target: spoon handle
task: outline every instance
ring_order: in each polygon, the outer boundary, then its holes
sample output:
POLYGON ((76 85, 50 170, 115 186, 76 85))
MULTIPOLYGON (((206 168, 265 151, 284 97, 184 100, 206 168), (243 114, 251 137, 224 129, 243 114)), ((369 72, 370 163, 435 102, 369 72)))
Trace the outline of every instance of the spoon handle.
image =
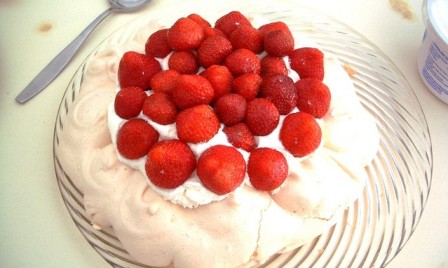
POLYGON ((18 103, 23 104, 43 90, 47 86, 56 78, 65 67, 75 54, 90 34, 96 27, 97 25, 113 12, 113 8, 109 8, 102 13, 93 21, 89 24, 85 30, 84 30, 63 50, 35 77, 22 91, 15 99, 18 103))

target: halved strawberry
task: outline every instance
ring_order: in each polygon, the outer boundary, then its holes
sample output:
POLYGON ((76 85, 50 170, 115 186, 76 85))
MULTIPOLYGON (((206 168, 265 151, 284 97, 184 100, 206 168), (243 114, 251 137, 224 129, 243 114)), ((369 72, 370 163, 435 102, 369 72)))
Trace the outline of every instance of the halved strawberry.
POLYGON ((250 50, 256 54, 262 53, 263 49, 263 37, 261 33, 256 29, 250 25, 242 25, 234 30, 230 35, 229 39, 234 49, 243 48, 250 50))
POLYGON ((191 51, 174 51, 171 55, 168 61, 168 63, 169 69, 174 70, 180 73, 181 74, 196 74, 199 69, 199 64, 195 54, 191 51))
POLYGON ((188 145, 178 140, 165 140, 155 143, 148 153, 145 168, 146 173, 150 181, 155 185, 162 188, 171 189, 175 188, 181 185, 190 177, 196 166, 196 160, 194 154, 188 145))
POLYGON ((255 98, 259 94, 260 86, 262 82, 262 78, 259 74, 251 73, 248 73, 240 75, 233 80, 232 85, 234 92, 241 95, 242 96, 248 101, 249 101, 255 98))
POLYGON ((247 73, 253 73, 260 74, 260 60, 257 55, 248 49, 241 48, 235 50, 228 56, 226 58, 223 65, 227 66, 234 76, 238 76, 247 73))
POLYGON ((203 76, 209 81, 212 86, 214 90, 214 97, 213 101, 216 101, 220 97, 232 91, 232 86, 233 76, 227 67, 222 65, 212 65, 205 70, 200 74, 203 76))
POLYGON ((319 146, 321 141, 322 133, 321 129, 315 118, 311 115, 302 111, 297 113, 293 113, 286 116, 283 122, 283 124, 280 130, 280 140, 285 148, 295 157, 303 157, 315 151, 319 146))
POLYGON ((223 32, 229 37, 232 32, 237 28, 244 25, 251 25, 250 21, 240 12, 238 11, 232 11, 222 16, 218 19, 217 19, 215 23, 215 27, 223 32))
POLYGON ((288 174, 288 165, 286 159, 282 153, 274 149, 268 148, 257 148, 252 150, 249 157, 247 168, 248 175, 250 179, 251 184, 257 189, 261 191, 270 191, 274 190, 280 186, 286 179, 288 174))
POLYGON ((238 94, 234 94, 230 93, 225 95, 221 97, 216 101, 214 106, 216 114, 222 123, 227 126, 233 125, 241 122, 244 120, 246 112, 247 103, 246 99, 242 96, 238 94))
POLYGON ((267 77, 267 76, 275 74, 288 75, 288 71, 286 65, 284 61, 281 57, 277 57, 266 55, 266 56, 262 58, 260 62, 261 68, 261 73, 260 73, 262 77, 267 77))
POLYGON ((142 111, 144 115, 148 116, 151 120, 157 123, 164 125, 170 124, 175 122, 177 114, 177 109, 174 103, 168 94, 161 92, 155 92, 147 97, 144 102, 142 111))
POLYGON ((295 108, 297 104, 297 100, 298 96, 296 87, 292 79, 288 76, 283 75, 279 74, 275 74, 270 76, 264 77, 260 87, 260 96, 269 100, 276 106, 280 114, 285 115, 291 112, 295 108))
POLYGON ((176 119, 176 127, 178 138, 182 141, 189 143, 200 143, 208 141, 215 136, 218 131, 220 127, 220 123, 218 118, 212 108, 208 105, 202 104, 184 110, 179 113, 176 119))
POLYGON ((171 27, 168 32, 167 36, 167 40, 169 45, 173 50, 178 51, 182 51, 194 49, 200 45, 204 38, 204 32, 203 27, 193 20, 183 17, 177 20, 171 27))
POLYGON ((147 96, 144 90, 139 87, 125 87, 120 89, 120 91, 116 94, 114 102, 114 107, 116 114, 120 117, 124 119, 129 119, 138 116, 142 110, 143 104, 147 96))
POLYGON ((145 44, 145 51, 146 55, 154 57, 163 58, 167 56, 172 50, 168 43, 167 39, 168 29, 162 29, 157 31, 150 35, 146 43, 145 44))
POLYGON ((204 186, 213 192, 219 195, 223 195, 231 192, 237 188, 244 180, 246 172, 246 164, 244 159, 240 152, 233 147, 221 145, 215 145, 204 151, 198 160, 197 167, 197 173, 199 178, 204 186))
POLYGON ((199 75, 193 75, 183 74, 185 75, 180 75, 172 91, 172 98, 177 107, 182 110, 200 104, 209 104, 213 100, 214 96, 214 90, 212 86, 209 81, 205 78, 199 75))
POLYGON ((227 56, 231 54, 232 50, 233 50, 231 42, 226 38, 219 35, 215 35, 207 38, 203 41, 197 50, 197 55, 198 61, 202 66, 206 68, 213 65, 221 64, 227 56))
POLYGON ((153 76, 154 75, 162 70, 159 62, 153 57, 131 51, 127 51, 129 52, 124 53, 119 63, 118 75, 118 79, 121 87, 125 87, 136 86, 146 90, 150 88, 150 81, 153 76))
POLYGON ((118 132, 117 139, 117 148, 120 154, 126 158, 131 159, 137 159, 146 155, 150 149, 157 141, 159 137, 159 133, 150 125, 142 119, 137 118, 133 118, 125 122, 121 127, 118 132))
POLYGON ((226 127, 223 128, 223 132, 225 133, 230 144, 237 148, 240 148, 248 152, 249 152, 256 148, 257 146, 254 136, 250 131, 246 124, 244 123, 239 123, 234 125, 226 127))
POLYGON ((329 108, 331 100, 331 93, 329 89, 322 81, 316 79, 309 78, 298 80, 295 84, 298 94, 297 106, 300 111, 308 113, 312 115, 317 118, 322 118, 327 112, 329 108))
POLYGON ((279 113, 276 107, 271 101, 264 98, 256 98, 248 102, 246 112, 245 122, 250 130, 254 135, 263 136, 270 134, 276 127, 279 122, 279 113))
POLYGON ((290 64, 291 68, 299 74, 300 79, 309 78, 313 78, 322 81, 324 77, 324 54, 319 49, 310 47, 305 47, 303 48, 299 48, 292 51, 289 55, 290 64))
POLYGON ((174 70, 170 70, 168 69, 155 74, 152 78, 150 82, 150 86, 153 91, 156 92, 161 92, 166 93, 170 95, 171 94, 173 89, 176 84, 179 77, 180 77, 180 73, 174 70))

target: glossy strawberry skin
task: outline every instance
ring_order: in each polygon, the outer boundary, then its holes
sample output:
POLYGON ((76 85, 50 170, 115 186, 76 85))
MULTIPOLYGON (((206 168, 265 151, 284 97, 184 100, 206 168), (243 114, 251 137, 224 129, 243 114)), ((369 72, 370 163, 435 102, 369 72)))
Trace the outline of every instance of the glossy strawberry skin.
POLYGON ((147 95, 144 90, 139 87, 125 87, 120 89, 120 91, 116 94, 114 102, 114 110, 118 116, 124 119, 129 119, 135 117, 137 117, 140 113, 147 95))
POLYGON ((159 62, 153 57, 131 51, 127 51, 122 57, 119 63, 118 76, 119 83, 122 88, 126 87, 135 86, 147 90, 150 88, 150 81, 153 76, 162 70, 159 62))
POLYGON ((157 92, 148 96, 145 100, 142 110, 143 114, 147 116, 153 121, 159 124, 165 125, 174 123, 176 119, 177 115, 177 109, 174 103, 168 94, 161 92, 157 92))
POLYGON ((142 119, 134 118, 125 122, 121 127, 118 132, 117 139, 117 148, 121 155, 129 159, 137 159, 145 156, 150 149, 157 141, 159 137, 159 133, 150 125, 142 119))
POLYGON ((261 191, 271 191, 279 187, 286 180, 288 173, 288 165, 286 159, 282 153, 276 150, 269 148, 257 148, 252 150, 249 157, 247 168, 248 176, 253 187, 261 191))
POLYGON ((280 114, 285 115, 289 113, 296 107, 297 103, 298 95, 296 87, 293 81, 290 77, 283 75, 279 74, 275 74, 264 78, 262 83, 260 87, 260 96, 269 100, 276 106, 280 114))
POLYGON ((225 133, 230 144, 235 147, 238 148, 242 149, 248 152, 249 152, 256 148, 257 146, 254 135, 251 133, 249 129, 245 123, 239 123, 234 125, 226 127, 223 128, 223 132, 225 133))
POLYGON ((297 87, 298 97, 297 106, 300 111, 308 113, 312 115, 317 118, 321 118, 325 116, 325 115, 329 109, 331 100, 331 93, 328 87, 324 83, 316 79, 309 78, 305 79, 301 79, 295 83, 296 89, 297 87))
POLYGON ((179 76, 171 94, 173 101, 180 110, 182 110, 201 104, 209 104, 214 98, 214 91, 213 87, 207 79, 199 75, 191 75, 185 74, 179 76))
POLYGON ((248 102, 246 112, 245 122, 253 134, 259 136, 264 136, 270 134, 277 126, 279 122, 279 114, 278 110, 272 102, 264 98, 256 98, 248 102))
POLYGON ((238 76, 247 73, 253 73, 260 74, 260 60, 257 55, 248 49, 241 48, 233 51, 230 55, 225 58, 224 65, 231 71, 234 76, 238 76))
POLYGON ((301 79, 309 78, 313 78, 322 81, 324 77, 324 54, 319 49, 315 48, 307 47, 299 48, 292 51, 289 55, 290 65, 292 69, 298 73, 301 79))
POLYGON ((243 121, 245 117, 247 105, 246 99, 242 96, 238 94, 231 93, 223 96, 218 99, 214 105, 215 111, 219 118, 221 123, 227 126, 234 125, 243 121))
POLYGON ((168 32, 167 36, 167 40, 169 45, 173 50, 178 51, 184 51, 194 49, 198 47, 201 43, 205 37, 203 27, 193 20, 183 17, 177 20, 171 27, 168 32))
POLYGON ((223 195, 234 191, 244 180, 246 172, 246 164, 244 159, 240 152, 239 152, 233 147, 222 145, 216 145, 211 147, 202 153, 198 160, 197 169, 197 174, 204 186, 213 192, 219 195, 223 195))
POLYGON ((218 118, 212 108, 208 105, 202 104, 184 110, 179 113, 176 119, 176 127, 178 138, 182 141, 189 143, 200 143, 208 141, 215 136, 218 131, 220 127, 220 123, 218 118))

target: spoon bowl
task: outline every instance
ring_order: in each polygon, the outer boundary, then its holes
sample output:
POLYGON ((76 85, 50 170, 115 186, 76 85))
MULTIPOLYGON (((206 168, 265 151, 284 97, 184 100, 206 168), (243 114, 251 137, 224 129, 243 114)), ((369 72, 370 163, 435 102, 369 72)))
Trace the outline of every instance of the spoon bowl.
POLYGON ((16 98, 16 102, 23 104, 35 96, 48 86, 60 73, 63 70, 73 57, 90 34, 106 17, 115 12, 131 12, 139 9, 148 4, 152 0, 108 0, 110 7, 102 13, 92 22, 63 50, 28 84, 16 98))

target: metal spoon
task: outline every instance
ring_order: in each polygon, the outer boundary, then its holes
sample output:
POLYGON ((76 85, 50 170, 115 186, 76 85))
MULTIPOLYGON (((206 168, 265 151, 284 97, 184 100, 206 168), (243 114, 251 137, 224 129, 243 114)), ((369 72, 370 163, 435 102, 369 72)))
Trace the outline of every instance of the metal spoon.
POLYGON ((111 7, 99 15, 92 23, 88 25, 86 29, 52 60, 29 84, 15 99, 18 103, 23 104, 43 90, 47 86, 58 76, 75 54, 90 34, 96 27, 101 22, 109 15, 114 12, 124 12, 135 11, 151 1, 152 0, 108 0, 111 7))

